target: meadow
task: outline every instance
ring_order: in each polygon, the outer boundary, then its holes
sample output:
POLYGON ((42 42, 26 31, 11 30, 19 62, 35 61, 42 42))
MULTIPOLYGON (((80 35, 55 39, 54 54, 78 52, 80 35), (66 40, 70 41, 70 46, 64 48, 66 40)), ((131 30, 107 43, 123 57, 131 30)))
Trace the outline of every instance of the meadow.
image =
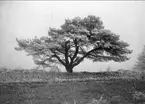
POLYGON ((143 104, 144 101, 145 103, 145 81, 143 78, 134 76, 137 74, 131 73, 127 74, 118 72, 101 72, 95 73, 83 72, 70 74, 62 72, 57 73, 53 72, 37 71, 28 71, 20 70, 22 71, 16 70, 10 71, 6 70, 4 73, 4 71, 0 73, 0 104, 143 104))

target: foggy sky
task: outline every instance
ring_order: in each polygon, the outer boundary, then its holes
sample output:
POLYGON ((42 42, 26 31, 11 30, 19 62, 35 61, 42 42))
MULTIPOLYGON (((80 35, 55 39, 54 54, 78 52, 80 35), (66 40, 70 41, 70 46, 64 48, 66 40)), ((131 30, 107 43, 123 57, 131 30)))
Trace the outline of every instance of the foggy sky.
POLYGON ((64 22, 65 18, 72 18, 78 16, 83 17, 91 15, 99 16, 103 22, 106 29, 108 29, 117 34, 120 35, 120 39, 124 41, 129 43, 130 45, 129 49, 133 49, 133 53, 128 56, 132 58, 129 61, 118 63, 112 61, 110 62, 101 62, 94 63, 91 61, 86 60, 81 64, 79 66, 75 67, 75 71, 98 71, 103 70, 109 66, 114 70, 116 70, 120 68, 131 69, 135 62, 138 55, 141 51, 143 47, 145 38, 145 1, 14 1, 0 1, 0 67, 15 68, 32 68, 36 65, 34 64, 31 56, 26 56, 26 52, 19 52, 14 50, 14 47, 18 46, 16 42, 16 38, 33 38, 38 35, 38 37, 48 35, 48 31, 49 27, 59 28, 64 22))

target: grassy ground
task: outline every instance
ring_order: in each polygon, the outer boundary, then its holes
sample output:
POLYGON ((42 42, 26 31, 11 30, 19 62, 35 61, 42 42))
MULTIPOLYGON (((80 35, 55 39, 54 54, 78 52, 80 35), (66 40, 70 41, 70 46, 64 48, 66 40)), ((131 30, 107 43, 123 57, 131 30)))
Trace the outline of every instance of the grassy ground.
POLYGON ((139 104, 139 102, 135 101, 133 98, 133 93, 136 91, 145 92, 145 81, 125 80, 120 80, 100 81, 91 81, 87 80, 89 81, 82 81, 76 82, 72 81, 58 82, 45 82, 21 83, 1 83, 0 86, 0 104, 67 104, 66 102, 70 102, 68 104, 74 104, 74 100, 78 102, 75 104, 89 104, 89 103, 93 98, 98 99, 100 95, 103 95, 105 99, 111 99, 116 98, 114 99, 119 99, 116 103, 115 100, 109 104, 139 104))
POLYGON ((145 102, 145 80, 137 79, 139 78, 137 74, 138 73, 131 72, 130 74, 130 71, 122 74, 117 72, 106 72, 90 73, 86 72, 69 74, 67 73, 59 73, 34 70, 1 70, 0 75, 0 104, 144 104, 141 102, 145 102), (100 96, 103 96, 104 101, 107 101, 104 103, 93 103, 93 99, 100 99, 100 96), (135 94, 135 99, 134 97, 135 94))

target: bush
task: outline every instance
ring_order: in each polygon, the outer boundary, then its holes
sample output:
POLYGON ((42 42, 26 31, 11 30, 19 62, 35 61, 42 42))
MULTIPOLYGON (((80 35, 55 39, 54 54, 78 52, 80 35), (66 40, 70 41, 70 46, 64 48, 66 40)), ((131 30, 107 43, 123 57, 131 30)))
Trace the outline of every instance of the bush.
POLYGON ((4 73, 9 71, 11 69, 9 69, 5 67, 1 67, 0 69, 0 73, 4 73))
POLYGON ((133 98, 137 100, 139 100, 144 99, 145 101, 145 93, 139 91, 135 91, 133 95, 133 98))
POLYGON ((90 101, 91 102, 87 104, 110 104, 109 100, 105 98, 105 97, 101 95, 98 99, 95 98, 90 101))
POLYGON ((135 91, 133 95, 134 102, 138 104, 144 104, 145 102, 145 93, 139 91, 135 91))

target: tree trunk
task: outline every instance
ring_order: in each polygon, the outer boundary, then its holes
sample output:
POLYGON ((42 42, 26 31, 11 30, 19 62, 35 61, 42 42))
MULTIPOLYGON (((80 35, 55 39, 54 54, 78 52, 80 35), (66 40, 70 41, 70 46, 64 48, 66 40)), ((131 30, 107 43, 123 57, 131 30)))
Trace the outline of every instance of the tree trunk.
POLYGON ((69 73, 73 73, 73 66, 67 66, 65 67, 67 72, 69 73))

